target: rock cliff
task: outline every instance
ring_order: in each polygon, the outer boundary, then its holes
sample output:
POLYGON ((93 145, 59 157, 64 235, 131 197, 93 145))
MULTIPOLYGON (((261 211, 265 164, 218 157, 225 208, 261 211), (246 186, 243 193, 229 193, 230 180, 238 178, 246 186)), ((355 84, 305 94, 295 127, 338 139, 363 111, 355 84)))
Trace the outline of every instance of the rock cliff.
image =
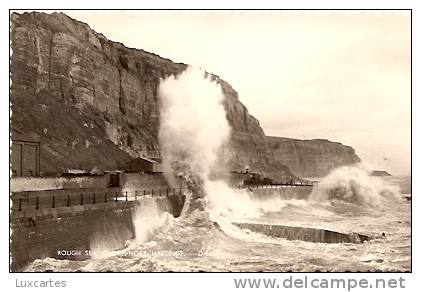
POLYGON ((321 177, 327 175, 330 170, 337 167, 345 165, 349 165, 360 162, 359 158, 352 147, 322 139, 303 140, 280 137, 268 137, 266 139, 269 150, 273 155, 275 161, 288 166, 289 168, 295 175, 308 178, 313 177, 321 177))
MULTIPOLYGON (((121 168, 127 161, 148 151, 159 151, 158 138, 160 105, 156 92, 161 78, 182 72, 187 66, 141 50, 126 47, 122 44, 108 40, 105 36, 92 30, 88 25, 73 19, 62 13, 49 14, 33 12, 11 15, 11 92, 12 112, 11 125, 13 131, 34 137, 41 142, 41 175, 50 175, 60 173, 67 168, 91 169, 96 166, 106 169, 121 168)), ((216 76, 212 76, 221 86, 226 98, 224 104, 228 120, 233 130, 229 146, 224 149, 224 156, 220 163, 228 170, 241 170, 246 167, 277 179, 293 176, 289 167, 295 175, 318 176, 325 174, 330 168, 359 160, 351 148, 335 143, 329 143, 318 140, 304 141, 282 138, 267 138, 259 123, 239 100, 238 94, 228 83, 216 76)))
MULTIPOLYGON (((123 44, 108 40, 101 34, 95 32, 86 24, 75 20, 62 13, 34 13, 12 14, 11 44, 12 48, 11 67, 12 83, 11 90, 12 112, 12 128, 35 137, 41 141, 41 171, 45 174, 59 172, 66 168, 80 168, 89 169, 99 165, 105 168, 117 168, 132 158, 147 151, 158 151, 159 105, 157 90, 160 79, 172 74, 177 74, 184 70, 186 66, 144 51, 125 47, 123 44)), ((239 100, 237 92, 226 82, 217 76, 211 75, 219 82, 226 97, 224 105, 227 113, 227 118, 233 130, 230 144, 224 152, 224 159, 229 169, 238 170, 248 166, 252 169, 266 173, 277 173, 283 176, 291 175, 287 167, 272 161, 267 150, 264 133, 257 120, 249 114, 247 109, 239 100)))

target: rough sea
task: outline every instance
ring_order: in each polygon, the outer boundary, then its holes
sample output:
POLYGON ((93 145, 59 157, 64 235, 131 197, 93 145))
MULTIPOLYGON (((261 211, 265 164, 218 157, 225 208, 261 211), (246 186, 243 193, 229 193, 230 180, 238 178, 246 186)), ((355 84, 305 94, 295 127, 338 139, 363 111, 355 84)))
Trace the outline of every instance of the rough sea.
MULTIPOLYGON (((319 194, 311 194, 307 200, 284 200, 276 194, 263 199, 243 192, 232 197, 227 196, 222 189, 215 188, 213 210, 187 208, 178 219, 164 211, 165 207, 152 200, 146 201, 140 208, 138 215, 133 217, 136 230, 136 238, 127 241, 124 249, 109 251, 88 260, 82 261, 59 260, 51 258, 36 260, 25 267, 24 271, 92 271, 99 272, 114 271, 118 272, 205 271, 211 272, 222 271, 250 272, 265 271, 281 272, 294 271, 318 272, 373 271, 411 271, 411 201, 406 198, 411 196, 411 178, 407 176, 375 178, 379 184, 386 186, 392 192, 379 192, 378 197, 367 200, 367 196, 372 196, 367 186, 351 185, 352 194, 332 195, 337 186, 321 199, 319 194), (258 233, 240 229, 231 224, 232 221, 321 228, 343 232, 356 232, 379 237, 361 244, 347 243, 315 243, 296 240, 291 241, 280 238, 274 238, 258 233), (384 232, 385 236, 377 236, 384 232)), ((340 181, 339 193, 343 186, 340 181)))

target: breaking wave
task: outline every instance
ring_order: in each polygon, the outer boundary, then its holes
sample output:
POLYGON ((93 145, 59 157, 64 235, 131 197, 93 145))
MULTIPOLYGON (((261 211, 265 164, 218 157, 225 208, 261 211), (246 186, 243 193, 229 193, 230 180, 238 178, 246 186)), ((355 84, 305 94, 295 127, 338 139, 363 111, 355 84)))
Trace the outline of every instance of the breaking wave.
MULTIPOLYGON (((314 188, 308 199, 291 199, 287 200, 275 192, 257 196, 250 190, 244 189, 240 190, 231 188, 224 181, 214 181, 210 179, 210 175, 215 169, 215 165, 218 160, 221 149, 227 142, 231 131, 227 121, 223 104, 224 96, 219 84, 211 79, 206 73, 199 69, 189 67, 178 76, 171 76, 161 81, 158 92, 161 104, 161 119, 159 135, 160 148, 163 156, 164 174, 171 183, 180 183, 187 188, 185 205, 180 217, 175 222, 184 226, 210 228, 214 230, 222 230, 232 235, 245 234, 235 226, 230 223, 249 218, 258 218, 269 213, 276 213, 287 207, 293 206, 308 210, 308 204, 338 200, 359 205, 378 206, 382 200, 382 196, 389 194, 393 195, 396 191, 379 180, 369 176, 368 172, 360 167, 342 167, 333 171, 314 188)), ((136 237, 138 241, 145 241, 155 232, 161 230, 162 226, 169 225, 157 212, 143 212, 144 218, 138 222, 153 221, 153 224, 141 224, 149 227, 136 227, 136 237)))
POLYGON ((386 183, 379 178, 370 176, 370 172, 361 166, 343 166, 335 169, 328 175, 320 181, 318 185, 313 190, 309 197, 309 201, 314 201, 321 202, 338 200, 360 205, 364 205, 374 207, 381 205, 383 198, 386 196, 398 197, 399 189, 386 183))
MULTIPOLYGON (((170 183, 180 183, 187 188, 185 205, 179 219, 197 226, 210 226, 220 228, 219 224, 229 224, 240 218, 249 217, 258 217, 267 212, 274 212, 286 206, 286 202, 275 196, 268 196, 264 198, 256 198, 250 190, 235 190, 231 188, 223 181, 212 181, 209 176, 215 169, 216 162, 221 160, 221 149, 227 144, 231 131, 223 103, 225 97, 219 84, 203 71, 196 68, 189 67, 178 76, 171 76, 161 81, 158 91, 161 104, 161 120, 159 134, 159 142, 163 157, 164 173, 170 183)), ((230 230, 237 227, 230 226, 230 230)))
POLYGON ((169 204, 166 200, 162 200, 155 198, 142 198, 137 205, 133 214, 133 221, 135 233, 135 238, 136 242, 141 243, 149 241, 155 233, 169 226, 169 224, 173 217, 170 212, 170 208, 169 204))
POLYGON ((208 181, 205 186, 207 197, 206 196, 207 207, 210 213, 215 216, 221 216, 235 220, 246 218, 256 218, 268 213, 280 211, 281 209, 291 205, 302 206, 306 204, 305 200, 295 199, 286 200, 282 198, 280 194, 275 191, 266 193, 261 196, 256 195, 252 190, 246 189, 232 189, 225 183, 221 181, 208 181))

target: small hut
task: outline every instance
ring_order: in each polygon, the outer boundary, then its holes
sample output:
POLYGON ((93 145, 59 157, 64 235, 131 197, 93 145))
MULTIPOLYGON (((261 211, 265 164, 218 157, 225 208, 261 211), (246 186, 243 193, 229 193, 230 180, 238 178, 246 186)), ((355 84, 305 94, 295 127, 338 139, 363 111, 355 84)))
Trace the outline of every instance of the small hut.
POLYGON ((36 177, 40 175, 40 144, 39 140, 35 139, 29 135, 26 135, 16 129, 12 129, 12 151, 11 155, 12 173, 12 177, 36 177))
POLYGON ((156 173, 161 173, 162 171, 162 164, 160 159, 158 158, 154 159, 143 157, 139 157, 132 160, 127 163, 124 169, 128 172, 135 172, 156 173))

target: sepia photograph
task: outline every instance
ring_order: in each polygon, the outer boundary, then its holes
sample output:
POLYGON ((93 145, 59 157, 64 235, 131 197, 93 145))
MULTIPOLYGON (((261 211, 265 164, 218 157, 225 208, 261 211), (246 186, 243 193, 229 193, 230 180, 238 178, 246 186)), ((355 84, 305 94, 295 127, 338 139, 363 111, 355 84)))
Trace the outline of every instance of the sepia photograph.
MULTIPOLYGON (((10 87, 9 93, 10 113, 9 272, 195 272, 412 272, 412 123, 412 9, 398 10, 10 10, 10 87)), ((28 284, 16 281, 18 288, 28 284)), ((236 281, 237 288, 246 286, 236 281)))

